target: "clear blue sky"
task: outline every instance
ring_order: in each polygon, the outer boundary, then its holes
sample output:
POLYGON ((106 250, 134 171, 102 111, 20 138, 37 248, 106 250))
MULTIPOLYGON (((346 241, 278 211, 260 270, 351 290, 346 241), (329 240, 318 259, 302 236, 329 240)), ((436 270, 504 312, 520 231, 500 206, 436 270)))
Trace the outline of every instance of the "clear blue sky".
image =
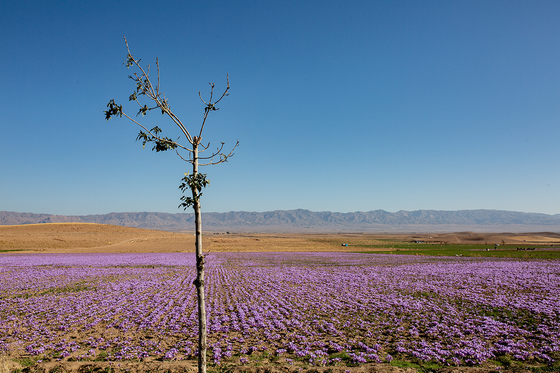
MULTIPOLYGON (((222 91, 228 73, 232 92, 209 119, 203 139, 213 145, 241 143, 229 163, 205 169, 211 182, 202 199, 203 212, 286 210, 300 208, 323 211, 496 209, 560 214, 560 1, 154 1, 2 1, 0 8, 0 179, 0 210, 74 215, 145 211, 178 212, 180 179, 190 166, 171 153, 155 153, 135 142, 138 127, 124 118, 105 121, 103 111, 111 98, 135 113, 127 98, 134 88, 123 63, 126 56, 123 34, 127 37, 133 54, 147 64, 160 60, 162 86, 175 113, 193 130, 199 127, 203 108, 197 92, 207 93, 211 81, 222 91)), ((155 112, 147 117, 146 126, 159 125, 169 136, 177 133, 171 122, 155 112)))

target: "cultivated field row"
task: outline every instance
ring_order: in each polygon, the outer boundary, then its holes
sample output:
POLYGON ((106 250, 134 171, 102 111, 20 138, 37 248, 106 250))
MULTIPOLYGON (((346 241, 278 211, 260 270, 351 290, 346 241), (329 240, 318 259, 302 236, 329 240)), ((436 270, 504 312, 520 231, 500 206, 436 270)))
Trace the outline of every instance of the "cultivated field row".
MULTIPOLYGON (((560 357, 560 267, 557 261, 383 255, 342 253, 214 253, 207 257, 207 288, 210 362, 217 364, 231 363, 242 365, 259 363, 322 366, 353 365, 399 361, 448 365, 510 364, 517 362, 548 365, 560 357)), ((194 256, 186 253, 157 253, 153 254, 91 254, 5 255, 0 257, 0 351, 13 357, 32 357, 35 361, 78 360, 194 360, 197 353, 197 327, 194 256)))

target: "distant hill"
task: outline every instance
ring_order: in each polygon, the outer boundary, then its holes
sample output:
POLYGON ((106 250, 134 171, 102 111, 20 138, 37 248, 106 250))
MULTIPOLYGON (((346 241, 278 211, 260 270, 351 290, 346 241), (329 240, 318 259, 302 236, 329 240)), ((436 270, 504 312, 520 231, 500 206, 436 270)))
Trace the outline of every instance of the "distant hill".
MULTIPOLYGON (((281 210, 266 212, 247 212, 203 213, 203 229, 212 232, 389 232, 443 232, 464 231, 487 232, 534 232, 543 231, 560 232, 560 214, 554 215, 495 210, 472 210, 446 211, 426 210, 389 212, 382 210, 346 213, 330 212, 314 212, 307 210, 281 210)), ((127 212, 98 215, 71 216, 0 211, 0 225, 73 222, 95 223, 171 231, 194 231, 194 214, 188 213, 127 212)))

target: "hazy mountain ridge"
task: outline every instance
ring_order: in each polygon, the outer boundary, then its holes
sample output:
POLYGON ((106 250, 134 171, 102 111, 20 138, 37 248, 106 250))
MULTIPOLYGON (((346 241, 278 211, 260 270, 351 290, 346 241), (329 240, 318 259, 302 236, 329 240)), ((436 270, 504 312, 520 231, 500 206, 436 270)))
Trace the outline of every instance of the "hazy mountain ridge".
MULTIPOLYGON (((531 231, 549 231, 560 232, 560 214, 553 215, 497 210, 469 210, 449 211, 427 210, 389 212, 382 210, 346 213, 332 212, 314 212, 307 210, 281 210, 265 212, 249 212, 203 213, 203 229, 211 231, 254 232, 260 231, 267 232, 388 232, 392 231, 425 232, 469 230, 478 231, 508 231, 512 232, 531 231)), ((193 213, 183 213, 131 212, 76 216, 24 213, 0 211, 0 225, 76 222, 105 224, 171 231, 193 231, 194 217, 193 213)))

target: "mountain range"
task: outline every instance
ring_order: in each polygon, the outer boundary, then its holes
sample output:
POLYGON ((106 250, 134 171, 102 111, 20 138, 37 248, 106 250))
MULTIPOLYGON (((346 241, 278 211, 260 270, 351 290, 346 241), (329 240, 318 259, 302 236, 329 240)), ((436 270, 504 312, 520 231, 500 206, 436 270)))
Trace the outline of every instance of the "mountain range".
MULTIPOLYGON (((318 232, 362 232, 366 233, 393 232, 451 232, 464 231, 487 232, 536 232, 541 231, 560 232, 560 214, 554 215, 497 210, 469 210, 449 211, 427 210, 389 212, 382 210, 344 213, 334 212, 317 212, 301 209, 295 210, 281 210, 265 212, 246 212, 202 213, 203 230, 213 232, 318 232)), ((76 222, 106 224, 169 231, 194 231, 194 213, 127 212, 77 216, 25 213, 0 211, 0 225, 76 222)))

